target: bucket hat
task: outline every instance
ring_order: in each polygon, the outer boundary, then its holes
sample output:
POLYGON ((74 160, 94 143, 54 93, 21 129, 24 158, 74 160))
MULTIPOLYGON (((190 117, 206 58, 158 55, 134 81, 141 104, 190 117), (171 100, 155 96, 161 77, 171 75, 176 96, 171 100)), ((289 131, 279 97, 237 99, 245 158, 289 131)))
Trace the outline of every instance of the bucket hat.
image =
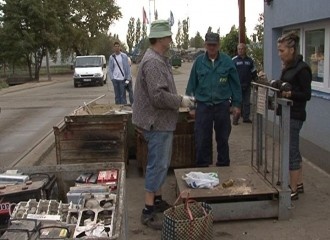
POLYGON ((150 33, 148 37, 149 38, 161 38, 169 36, 172 36, 172 34, 170 26, 168 21, 166 20, 156 20, 151 23, 150 29, 150 33))

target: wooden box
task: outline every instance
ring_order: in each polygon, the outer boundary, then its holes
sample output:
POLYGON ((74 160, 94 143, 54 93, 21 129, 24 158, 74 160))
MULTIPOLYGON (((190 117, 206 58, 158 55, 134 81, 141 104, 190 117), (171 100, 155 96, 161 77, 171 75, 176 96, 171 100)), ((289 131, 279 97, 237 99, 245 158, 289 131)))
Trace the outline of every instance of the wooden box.
MULTIPOLYGON (((172 155, 170 167, 173 168, 191 167, 195 166, 195 162, 196 156, 195 151, 194 128, 194 121, 189 120, 188 112, 180 112, 179 119, 177 123, 176 129, 174 132, 172 151, 172 155)), ((136 129, 136 147, 137 149, 136 156, 138 167, 142 168, 143 173, 145 173, 147 162, 147 156, 148 152, 147 147, 147 143, 143 136, 142 130, 136 129)))
POLYGON ((128 158, 127 135, 127 126, 128 114, 114 114, 112 115, 87 115, 67 116, 59 126, 54 126, 56 152, 57 164, 62 164, 106 162, 127 162, 128 158))

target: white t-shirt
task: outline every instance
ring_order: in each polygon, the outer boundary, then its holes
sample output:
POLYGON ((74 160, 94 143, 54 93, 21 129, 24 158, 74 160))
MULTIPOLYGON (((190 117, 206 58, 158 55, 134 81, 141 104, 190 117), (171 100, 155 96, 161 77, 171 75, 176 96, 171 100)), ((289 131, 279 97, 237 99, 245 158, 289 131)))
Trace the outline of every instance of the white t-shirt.
POLYGON ((123 70, 122 57, 120 53, 119 55, 115 55, 116 59, 116 60, 114 58, 114 62, 115 66, 114 68, 113 75, 114 79, 119 80, 124 80, 124 77, 119 68, 117 64, 118 61, 118 63, 122 71, 125 71, 123 70), (117 62, 115 61, 117 60, 117 62))

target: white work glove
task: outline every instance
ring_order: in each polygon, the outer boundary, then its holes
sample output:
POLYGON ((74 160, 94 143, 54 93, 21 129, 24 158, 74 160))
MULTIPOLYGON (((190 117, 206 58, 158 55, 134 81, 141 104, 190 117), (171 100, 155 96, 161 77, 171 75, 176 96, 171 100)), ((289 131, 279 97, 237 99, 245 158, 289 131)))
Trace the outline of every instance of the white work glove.
POLYGON ((187 107, 189 108, 193 107, 195 102, 193 97, 186 96, 182 96, 181 105, 179 106, 183 107, 187 107))
POLYGON ((125 80, 125 85, 127 86, 129 84, 129 80, 125 80))
POLYGON ((268 81, 266 73, 265 73, 262 71, 261 71, 257 74, 259 82, 267 82, 268 81))

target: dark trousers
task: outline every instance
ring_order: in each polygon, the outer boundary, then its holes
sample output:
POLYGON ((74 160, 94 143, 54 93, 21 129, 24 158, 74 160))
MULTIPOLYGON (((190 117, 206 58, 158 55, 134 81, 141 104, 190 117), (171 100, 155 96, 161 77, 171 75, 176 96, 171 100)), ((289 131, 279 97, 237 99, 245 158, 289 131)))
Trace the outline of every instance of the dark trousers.
POLYGON ((230 105, 229 101, 227 101, 211 106, 209 106, 200 102, 197 103, 195 123, 195 133, 196 155, 196 167, 207 167, 213 163, 212 150, 212 145, 213 127, 215 132, 215 137, 217 144, 217 166, 230 166, 229 150, 229 146, 228 142, 231 130, 230 111, 230 105))
MULTIPOLYGON (((133 99, 133 90, 132 81, 132 80, 128 82, 130 83, 126 86, 126 90, 128 93, 129 97, 129 101, 132 106, 134 100, 133 99)), ((125 93, 125 97, 126 99, 126 95, 125 93)))
POLYGON ((250 118, 250 105, 251 87, 249 86, 242 88, 242 114, 243 120, 249 120, 250 118))

